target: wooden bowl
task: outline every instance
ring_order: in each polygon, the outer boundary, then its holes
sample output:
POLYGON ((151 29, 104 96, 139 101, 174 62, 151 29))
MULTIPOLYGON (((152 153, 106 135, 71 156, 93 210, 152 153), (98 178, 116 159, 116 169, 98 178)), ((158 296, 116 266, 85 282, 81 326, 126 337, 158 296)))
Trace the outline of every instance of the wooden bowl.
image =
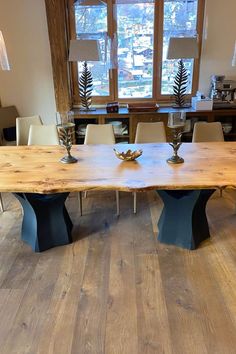
POLYGON ((143 151, 141 150, 137 150, 133 151, 131 150, 130 149, 125 152, 120 152, 114 148, 115 149, 113 149, 117 157, 122 160, 127 161, 132 161, 136 160, 139 156, 141 156, 143 151))

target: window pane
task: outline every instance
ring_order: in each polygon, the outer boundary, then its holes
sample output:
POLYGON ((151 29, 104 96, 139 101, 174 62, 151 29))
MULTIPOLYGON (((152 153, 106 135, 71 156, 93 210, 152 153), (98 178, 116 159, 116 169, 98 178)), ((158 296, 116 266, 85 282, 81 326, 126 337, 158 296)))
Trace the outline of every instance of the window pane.
POLYGON ((116 1, 117 15, 118 66, 118 97, 121 98, 148 98, 152 97, 153 62, 153 43, 154 21, 154 3, 152 0, 148 1, 142 0, 137 1, 133 0, 121 1, 121 0, 116 1))
MULTIPOLYGON (((88 67, 92 73, 93 79, 93 96, 109 96, 109 72, 108 63, 109 61, 107 57, 108 55, 108 48, 107 25, 107 7, 104 1, 100 3, 95 1, 94 2, 95 5, 90 5, 86 6, 81 4, 79 0, 74 4, 75 12, 76 34, 78 39, 99 39, 102 57, 102 62, 88 62, 88 67)), ((82 69, 82 63, 78 61, 78 71, 80 76, 82 69)))
MULTIPOLYGON (((178 60, 167 60, 166 58, 169 40, 170 37, 191 37, 196 35, 197 15, 198 0, 164 0, 164 18, 163 41, 163 52, 162 73, 161 90, 161 94, 173 94, 173 86, 174 78, 177 72, 178 68, 178 60)), ((187 93, 191 93, 192 82, 193 66, 193 59, 184 59, 185 68, 187 69, 189 77, 189 83, 187 93)))

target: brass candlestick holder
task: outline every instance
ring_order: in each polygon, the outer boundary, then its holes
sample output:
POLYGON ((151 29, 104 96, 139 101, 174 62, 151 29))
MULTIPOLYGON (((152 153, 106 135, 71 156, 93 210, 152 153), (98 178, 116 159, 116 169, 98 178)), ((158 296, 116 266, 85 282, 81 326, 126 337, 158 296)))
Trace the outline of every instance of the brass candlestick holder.
POLYGON ((74 125, 73 123, 67 123, 69 124, 64 124, 58 125, 59 134, 59 138, 62 146, 63 145, 66 149, 67 151, 67 155, 60 159, 61 162, 67 164, 75 163, 78 161, 77 158, 73 157, 70 152, 72 147, 73 141, 73 135, 72 124, 74 125))
POLYGON ((173 164, 179 164, 184 162, 184 160, 182 157, 178 156, 178 151, 182 143, 181 140, 182 135, 182 131, 184 127, 186 119, 186 113, 182 111, 178 111, 180 112, 175 112, 169 113, 168 118, 168 127, 172 130, 173 138, 173 142, 169 143, 170 146, 172 146, 174 153, 171 157, 167 159, 167 162, 173 164))

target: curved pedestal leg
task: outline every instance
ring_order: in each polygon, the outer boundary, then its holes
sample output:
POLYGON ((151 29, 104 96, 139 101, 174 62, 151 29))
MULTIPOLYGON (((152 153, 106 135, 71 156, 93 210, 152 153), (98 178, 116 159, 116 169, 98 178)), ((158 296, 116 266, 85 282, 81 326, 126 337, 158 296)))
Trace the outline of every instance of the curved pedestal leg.
POLYGON ((209 228, 205 210, 207 201, 214 192, 215 190, 210 189, 208 190, 169 190, 164 191, 164 190, 157 191, 164 203, 164 207, 160 218, 158 224, 159 229, 158 240, 163 243, 175 245, 188 249, 196 249, 202 241, 210 237, 209 228))
POLYGON ((72 242, 71 232, 73 225, 64 204, 69 193, 61 193, 49 195, 45 195, 29 193, 14 193, 15 197, 20 201, 24 212, 22 226, 22 239, 30 245, 34 251, 39 252, 46 250, 53 247, 67 244, 72 242))

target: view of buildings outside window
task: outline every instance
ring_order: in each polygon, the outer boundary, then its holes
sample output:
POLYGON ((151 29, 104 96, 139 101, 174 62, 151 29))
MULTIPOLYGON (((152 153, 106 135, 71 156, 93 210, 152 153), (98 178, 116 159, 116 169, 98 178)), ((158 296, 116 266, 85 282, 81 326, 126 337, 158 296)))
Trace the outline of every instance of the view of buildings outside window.
MULTIPOLYGON (((173 0, 169 0, 164 2, 163 41, 163 55, 162 68, 161 91, 162 94, 168 94, 172 93, 173 80, 177 72, 178 68, 178 60, 167 60, 166 58, 169 40, 170 37, 191 37, 196 35, 197 16, 197 12, 198 0, 181 0, 177 1, 173 0)), ((192 84, 193 63, 193 59, 184 59, 185 68, 188 70, 189 78, 188 93, 190 93, 192 84)))
POLYGON ((154 1, 144 1, 143 3, 131 4, 128 5, 123 3, 117 5, 117 28, 118 50, 118 98, 140 98, 152 98, 153 67, 153 53, 154 31, 154 1))
MULTIPOLYGON (((88 66, 92 73, 93 77, 93 96, 109 96, 109 60, 105 57, 108 53, 109 48, 107 48, 108 44, 107 37, 108 28, 107 27, 107 6, 102 4, 98 6, 82 6, 79 2, 75 4, 75 12, 76 30, 77 38, 95 39, 99 39, 102 58, 102 62, 88 62, 88 66)), ((78 62, 78 68, 79 76, 82 71, 82 64, 84 63, 78 62)))
MULTIPOLYGON (((163 28, 163 59, 161 67, 161 82, 153 82, 153 67, 159 63, 153 63, 154 27, 155 7, 154 0, 130 0, 125 1, 117 0, 114 11, 116 18, 117 31, 111 44, 107 35, 108 27, 107 14, 108 10, 105 2, 95 6, 82 6, 79 2, 75 4, 76 33, 78 38, 84 38, 99 39, 103 58, 101 62, 92 62, 88 64, 93 76, 93 96, 108 96, 110 91, 109 84, 109 70, 113 65, 117 69, 118 85, 118 98, 152 98, 153 94, 153 85, 161 85, 161 94, 166 95, 172 94, 173 80, 177 71, 178 65, 178 60, 166 60, 169 37, 193 36, 196 35, 197 12, 198 0, 164 0, 163 28), (110 60, 110 49, 113 48, 112 52, 113 60, 111 64, 110 60)), ((190 94, 192 85, 193 59, 185 59, 184 62, 189 74, 189 84, 188 91, 190 94)), ((78 63, 79 74, 81 73, 82 67, 82 63, 78 63)))

